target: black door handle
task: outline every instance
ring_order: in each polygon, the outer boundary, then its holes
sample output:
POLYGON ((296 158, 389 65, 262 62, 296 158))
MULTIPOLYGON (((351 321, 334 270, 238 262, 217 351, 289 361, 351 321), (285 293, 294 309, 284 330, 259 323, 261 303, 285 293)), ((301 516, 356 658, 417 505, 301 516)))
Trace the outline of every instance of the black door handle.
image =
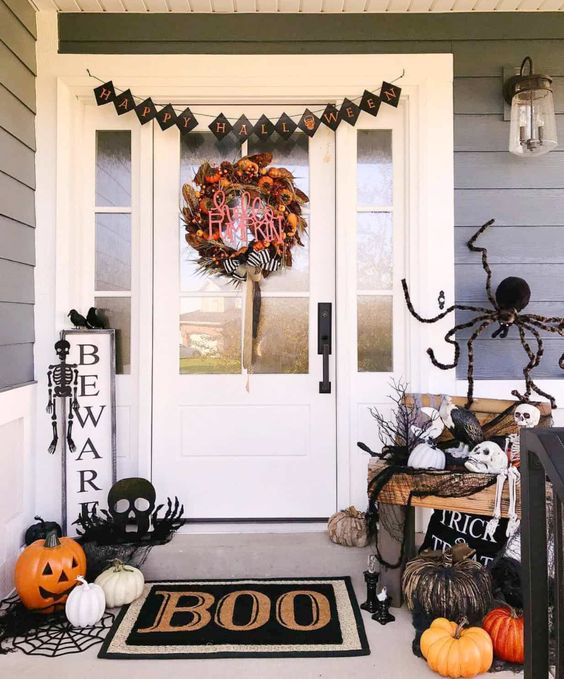
POLYGON ((318 354, 323 354, 322 373, 322 380, 319 384, 319 393, 326 394, 331 393, 331 383, 329 379, 329 357, 332 352, 332 343, 331 339, 332 331, 332 303, 318 303, 318 354))

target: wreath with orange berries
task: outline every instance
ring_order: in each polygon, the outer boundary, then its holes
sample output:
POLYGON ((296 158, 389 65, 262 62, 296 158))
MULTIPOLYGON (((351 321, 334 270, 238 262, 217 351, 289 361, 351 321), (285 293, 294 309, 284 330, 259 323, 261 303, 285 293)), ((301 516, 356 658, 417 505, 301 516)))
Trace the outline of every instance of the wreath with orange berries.
POLYGON ((185 226, 187 243, 198 253, 197 263, 201 270, 210 274, 229 278, 237 284, 245 280, 250 266, 254 273, 266 277, 283 267, 292 267, 292 248, 303 245, 302 239, 307 229, 307 223, 302 215, 302 206, 310 201, 308 196, 295 186, 295 178, 288 169, 271 166, 272 153, 262 153, 244 157, 234 162, 224 161, 218 166, 205 162, 199 168, 194 178, 194 186, 185 183, 182 188, 183 199, 182 216, 185 226), (253 221, 241 227, 234 223, 241 211, 241 203, 251 201, 253 221), (255 226, 261 220, 276 225, 276 230, 255 226), (238 227, 240 242, 234 243, 233 235, 238 227))

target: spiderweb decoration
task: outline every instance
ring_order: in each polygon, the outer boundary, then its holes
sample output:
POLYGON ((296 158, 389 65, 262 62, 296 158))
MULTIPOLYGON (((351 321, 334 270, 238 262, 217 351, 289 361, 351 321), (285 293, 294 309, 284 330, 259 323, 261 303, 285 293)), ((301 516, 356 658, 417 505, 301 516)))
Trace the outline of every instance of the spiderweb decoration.
POLYGON ((17 594, 0 601, 0 654, 18 650, 27 655, 37 655, 47 657, 63 656, 82 652, 95 645, 102 643, 114 620, 114 614, 106 612, 100 621, 91 627, 75 628, 66 618, 64 611, 46 615, 26 610, 17 594))

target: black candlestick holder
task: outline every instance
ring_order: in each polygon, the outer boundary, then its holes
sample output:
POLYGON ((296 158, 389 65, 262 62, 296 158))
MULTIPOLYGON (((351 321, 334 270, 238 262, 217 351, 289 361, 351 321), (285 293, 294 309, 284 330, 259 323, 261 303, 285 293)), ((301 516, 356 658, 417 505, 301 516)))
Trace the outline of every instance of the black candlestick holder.
POLYGON ((395 616, 389 613, 389 609, 391 604, 391 597, 387 596, 383 601, 378 599, 376 601, 376 607, 375 612, 372 616, 372 619, 378 622, 383 625, 385 625, 391 622, 395 621, 395 616))
POLYGON ((365 602, 359 606, 370 613, 374 613, 377 609, 377 585, 379 576, 378 572, 367 570, 363 572, 367 588, 367 598, 365 602))

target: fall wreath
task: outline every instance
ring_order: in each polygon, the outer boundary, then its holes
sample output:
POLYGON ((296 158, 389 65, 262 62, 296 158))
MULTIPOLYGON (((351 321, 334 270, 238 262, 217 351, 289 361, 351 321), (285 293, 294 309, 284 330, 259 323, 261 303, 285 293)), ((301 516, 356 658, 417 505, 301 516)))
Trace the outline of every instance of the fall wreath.
POLYGON ((282 267, 292 266, 292 247, 303 244, 301 239, 308 226, 302 215, 302 206, 310 200, 295 184, 295 178, 288 169, 271 166, 272 153, 262 153, 241 158, 235 162, 223 161, 218 166, 205 162, 199 167, 194 179, 195 188, 190 184, 184 184, 182 191, 184 201, 182 215, 186 230, 186 242, 198 252, 197 264, 203 272, 230 278, 236 283, 246 280, 249 273, 258 281, 282 267))

